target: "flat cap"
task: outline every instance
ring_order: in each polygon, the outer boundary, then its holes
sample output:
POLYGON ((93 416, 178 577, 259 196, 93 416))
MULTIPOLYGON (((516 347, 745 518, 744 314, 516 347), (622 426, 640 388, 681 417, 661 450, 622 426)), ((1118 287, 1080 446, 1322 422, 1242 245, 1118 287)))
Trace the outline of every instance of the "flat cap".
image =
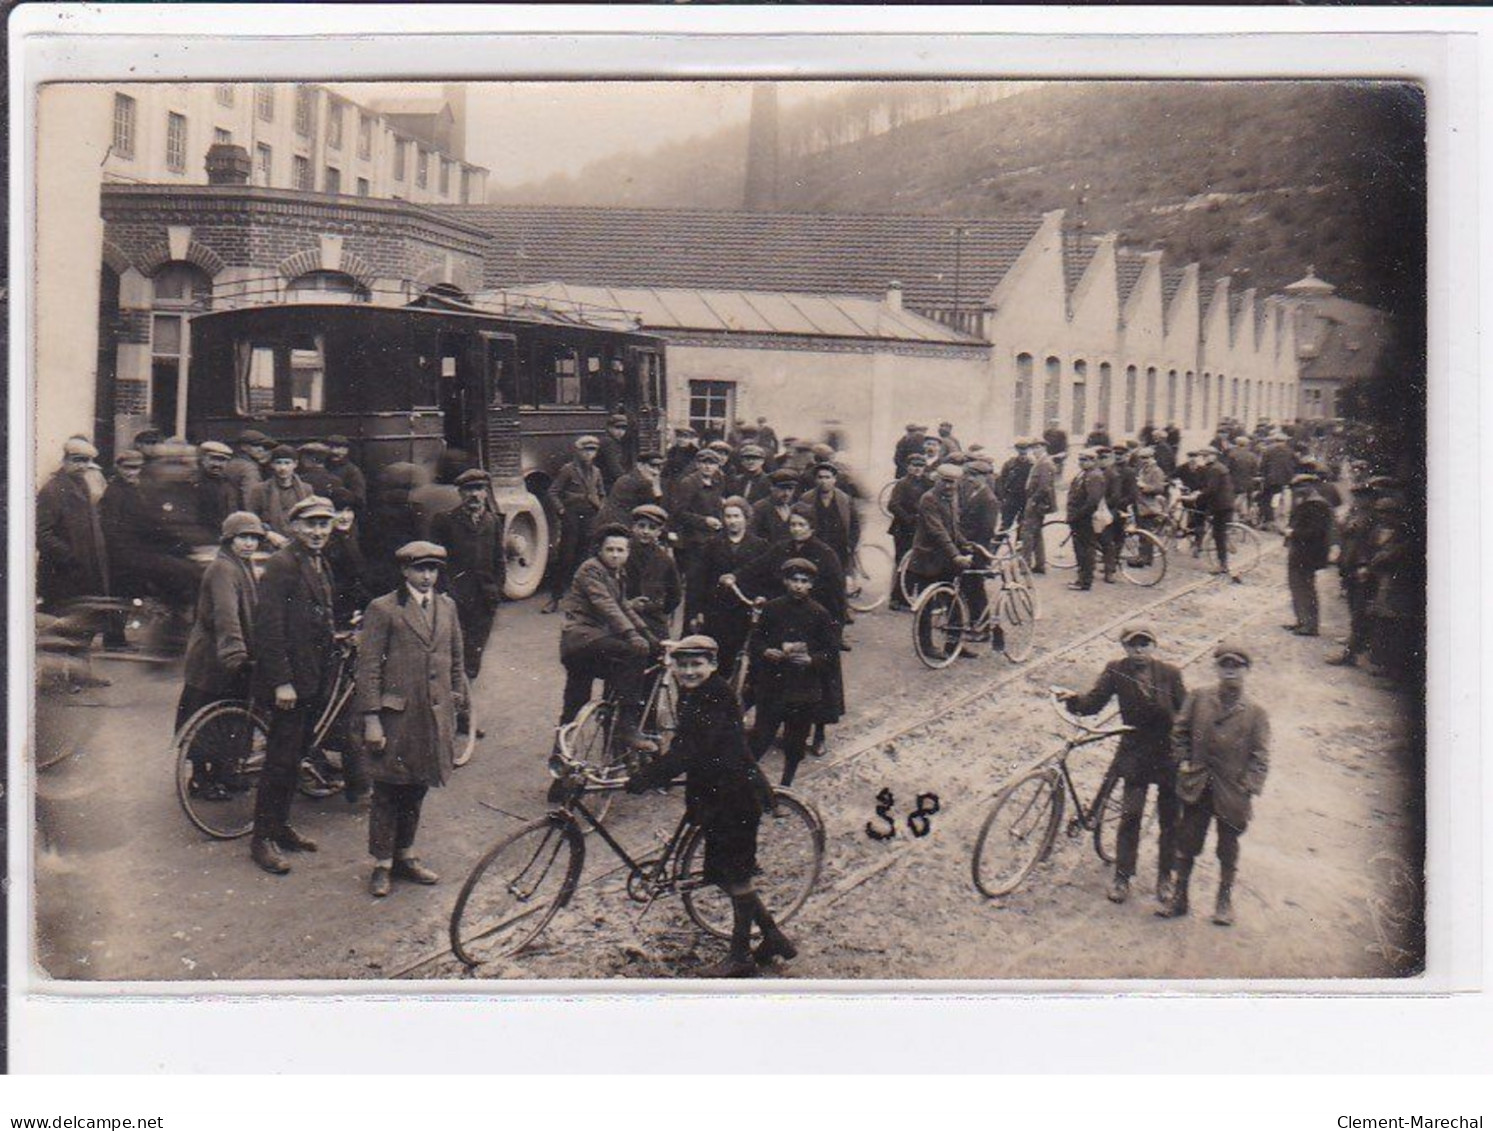
POLYGON ((781 565, 779 571, 782 577, 789 578, 796 576, 806 576, 812 578, 817 578, 819 569, 812 561, 802 558, 790 558, 781 565))
POLYGON ((773 486, 789 486, 797 484, 799 480, 799 475, 789 468, 779 468, 771 473, 768 477, 770 482, 773 486))
POLYGON ((287 459, 295 462, 299 457, 296 449, 288 445, 282 444, 275 447, 270 454, 271 463, 276 460, 287 459))
POLYGON ((717 656, 719 649, 717 641, 708 635, 700 634, 694 634, 685 637, 672 646, 669 650, 671 656, 676 658, 688 656, 704 656, 712 659, 717 656))
POLYGON ((288 514, 288 519, 293 522, 300 519, 321 518, 335 518, 337 512, 330 500, 321 496, 312 495, 298 501, 292 506, 288 514))
POLYGON ((331 453, 328 445, 319 441, 314 440, 299 445, 299 454, 323 457, 331 453))
POLYGON ((253 429, 245 429, 237 437, 235 442, 246 445, 258 445, 267 446, 272 444, 273 440, 263 432, 253 429))
POLYGON ((608 426, 629 426, 630 422, 628 418, 625 414, 612 414, 607 421, 608 426))
POLYGON ((821 442, 812 445, 811 450, 816 457, 823 459, 830 459, 835 453, 835 449, 831 445, 821 442))
POLYGON ((470 485, 476 485, 485 486, 491 482, 491 476, 486 470, 479 468, 473 468, 462 472, 454 481, 458 488, 470 485))
POLYGON ((1031 437, 1026 445, 1029 448, 1041 448, 1046 449, 1047 445, 1047 441, 1042 437, 1031 437))
POLYGON ((700 451, 696 458, 698 463, 708 463, 718 465, 722 464, 726 458, 720 452, 713 448, 708 447, 700 451))
POLYGON ((955 451, 947 454, 944 458, 944 462, 960 466, 966 465, 969 461, 969 456, 965 453, 961 451, 955 451))
POLYGON ((673 430, 676 438, 697 438, 697 432, 690 426, 685 425, 677 427, 673 430))
POLYGON ((1148 639, 1154 644, 1157 640, 1156 632, 1147 624, 1143 623, 1134 623, 1124 626, 1119 635, 1120 643, 1125 644, 1140 638, 1148 639))
POLYGON ((137 450, 132 448, 123 450, 116 454, 114 461, 115 466, 125 466, 142 467, 146 458, 137 450))
POLYGON ((592 535, 593 543, 598 546, 606 539, 612 537, 620 537, 630 539, 632 533, 627 526, 620 523, 613 522, 605 524, 598 529, 593 530, 592 535))
POLYGON ((267 538, 267 531, 258 515, 248 511, 236 511, 226 516, 222 522, 220 540, 227 541, 241 535, 255 535, 262 539, 267 538))
POLYGON ((965 466, 966 470, 981 474, 992 474, 994 471, 994 467, 991 461, 982 457, 978 458, 969 459, 965 466))
POLYGON ((821 471, 827 470, 838 477, 840 470, 830 459, 822 459, 813 464, 813 470, 816 474, 821 471))
POLYGON ((710 441, 706 446, 707 450, 713 451, 728 457, 733 454, 733 447, 727 442, 719 439, 710 441))
POLYGON ((907 466, 911 466, 916 465, 920 467, 926 467, 928 462, 927 456, 920 452, 916 452, 909 455, 905 461, 907 466))
POLYGON ((233 455, 233 451, 227 444, 213 440, 207 440, 198 445, 199 455, 218 455, 230 459, 233 455))
POLYGON ((431 563, 445 566, 447 559, 447 552, 444 546, 428 541, 418 540, 404 544, 395 551, 396 562, 402 566, 407 566, 431 563))
POLYGON ((1154 448, 1149 446, 1144 446, 1136 450, 1135 454, 1141 458, 1154 458, 1155 454, 1154 448))
POLYGON ((667 523, 669 519, 668 512, 663 508, 655 504, 642 504, 633 508, 630 513, 633 519, 646 518, 654 521, 662 525, 667 523))
POLYGON ((638 463, 656 464, 663 464, 665 457, 660 451, 650 449, 639 453, 637 460, 638 463))
POLYGON ((98 450, 94 445, 85 439, 77 437, 71 437, 64 444, 64 456, 82 456, 90 460, 98 458, 98 450))
POLYGON ((942 463, 936 468, 936 473, 940 478, 957 481, 962 479, 965 474, 964 468, 956 464, 942 463))
POLYGON ((1317 474, 1309 473, 1299 473, 1293 476, 1291 483, 1293 487, 1316 484, 1319 480, 1317 474))
POLYGON ((1242 645, 1234 641, 1225 641, 1218 644, 1214 650, 1214 659, 1220 661, 1231 659, 1247 666, 1251 665, 1251 657, 1249 651, 1242 645))
POLYGON ((592 435, 584 435, 574 440, 574 448, 577 450, 598 450, 600 446, 600 442, 598 438, 592 435))
POLYGON ((1368 479, 1367 486, 1374 490, 1398 490, 1401 484, 1399 480, 1392 476, 1376 475, 1368 479))
POLYGON ((751 444, 746 444, 741 447, 738 453, 739 458, 744 459, 765 459, 765 452, 761 447, 751 444))
POLYGON ((906 432, 911 433, 924 432, 928 429, 926 425, 917 423, 908 423, 905 427, 906 432))

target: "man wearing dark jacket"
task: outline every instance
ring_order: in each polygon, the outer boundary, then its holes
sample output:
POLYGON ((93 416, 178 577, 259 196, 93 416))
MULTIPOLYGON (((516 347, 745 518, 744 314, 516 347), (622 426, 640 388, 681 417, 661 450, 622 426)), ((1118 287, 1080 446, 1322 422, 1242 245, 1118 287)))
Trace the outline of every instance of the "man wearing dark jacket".
POLYGON ((859 544, 860 535, 859 516, 848 494, 837 486, 839 469, 831 462, 823 461, 814 468, 814 489, 804 494, 795 505, 795 510, 809 517, 817 537, 831 547, 839 558, 842 571, 848 571, 851 555, 859 544))
POLYGON ((1059 419, 1053 418, 1048 421, 1048 425, 1042 436, 1046 449, 1047 454, 1053 461, 1059 475, 1061 475, 1066 459, 1069 441, 1068 434, 1061 428, 1059 419))
POLYGON ((1014 441, 1015 453, 1002 465, 999 475, 997 492, 1002 501, 1001 527, 1006 528, 1018 523, 1025 509, 1027 498, 1027 485, 1030 477, 1031 463, 1028 454, 1033 439, 1022 436, 1014 441))
POLYGON ((799 477, 797 473, 788 468, 780 468, 769 474, 770 493, 769 497, 753 505, 749 526, 750 532, 769 544, 780 542, 788 537, 788 521, 793 512, 799 477))
POLYGON ((600 442, 595 436, 580 436, 574 443, 575 458, 561 469, 547 491, 551 511, 559 517, 561 524, 558 560, 554 568, 551 601, 543 611, 554 612, 591 544, 593 526, 603 505, 606 494, 601 473, 595 463, 600 442))
POLYGON ((1295 622, 1283 627, 1297 635, 1316 637, 1319 633, 1319 606, 1315 574, 1329 564, 1331 548, 1335 541, 1333 512, 1317 489, 1313 476, 1303 474, 1295 477, 1291 483, 1294 500, 1289 527, 1285 539, 1288 550, 1287 568, 1295 622))
POLYGON ((1294 454, 1284 436, 1276 435, 1261 455, 1259 473, 1262 479, 1261 519, 1267 525, 1274 525, 1276 521, 1274 510, 1276 500, 1284 489, 1289 486, 1295 473, 1296 463, 1294 454))
POLYGON ((605 433, 601 438, 596 462, 603 478, 604 487, 609 491, 614 483, 634 467, 629 419, 625 414, 617 413, 608 418, 605 433))
POLYGON ((490 505, 490 474, 482 469, 468 469, 455 479, 462 503, 455 508, 436 515, 431 524, 431 539, 447 551, 446 583, 458 614, 464 651, 463 667, 468 681, 476 681, 506 580, 506 563, 503 545, 504 520, 490 505))
POLYGON ((189 560, 190 549, 178 539, 164 519, 162 509, 147 496, 140 485, 143 460, 137 451, 122 452, 116 460, 116 476, 107 487, 99 506, 102 529, 109 548, 112 581, 118 594, 125 596, 153 595, 177 608, 185 609, 195 602, 203 570, 189 560))
POLYGON ((279 850, 315 852, 316 842, 300 834, 288 823, 300 768, 315 723, 325 703, 335 663, 332 583, 323 557, 336 513, 329 499, 312 495, 294 504, 287 517, 292 541, 269 558, 259 583, 254 619, 257 640, 253 684, 254 698, 270 710, 264 767, 258 782, 250 856, 259 867, 272 874, 284 874, 291 869, 279 850))
POLYGON ((71 438, 64 446, 63 465, 40 490, 37 500, 38 595, 49 612, 76 598, 109 594, 109 565, 99 511, 85 481, 98 451, 88 441, 71 438))
POLYGON ((1210 447, 1201 449, 1203 461, 1201 483, 1195 505, 1209 523, 1219 564, 1215 573, 1229 577, 1237 583, 1241 579, 1230 573, 1228 559, 1228 525, 1233 519, 1235 500, 1233 482, 1228 469, 1222 462, 1216 449, 1210 447))
POLYGON ((718 452, 708 448, 701 451, 696 461, 696 469, 675 482, 666 493, 666 508, 672 516, 674 526, 679 535, 677 557, 682 571, 688 574, 693 568, 693 558, 709 538, 722 528, 721 514, 723 501, 727 494, 723 470, 723 460, 718 452))
POLYGON ((705 836, 704 879, 721 887, 732 901, 733 925, 728 958, 695 971, 701 977, 750 977, 773 958, 794 959, 798 950, 779 928, 754 888, 758 831, 762 814, 773 806, 772 791, 747 748, 740 703, 728 683, 717 674, 716 641, 706 636, 690 636, 681 641, 671 654, 680 690, 677 727, 667 754, 632 776, 626 788, 636 794, 670 782, 682 769, 686 779, 685 811, 705 836), (753 952, 750 941, 753 924, 761 927, 762 939, 753 952))
POLYGON ((1069 526, 1077 567, 1078 578, 1066 587, 1073 590, 1087 591, 1092 588, 1098 536, 1094 529, 1094 517, 1106 494, 1106 479, 1097 466, 1097 449, 1085 448, 1078 456, 1079 470, 1070 485, 1067 497, 1066 519, 1069 526))
POLYGON ((1118 699, 1122 722, 1135 729, 1121 736, 1111 772, 1124 782, 1114 877, 1107 897, 1119 904, 1128 898, 1131 877, 1135 874, 1142 818, 1150 785, 1156 785, 1159 826, 1157 900, 1166 905, 1171 899, 1175 829, 1180 811, 1170 744, 1172 721, 1185 702, 1186 693, 1180 669, 1154 657, 1156 637, 1149 625, 1130 625, 1119 634, 1126 658, 1107 663, 1094 687, 1085 695, 1068 695, 1063 704, 1075 715, 1097 715, 1113 699, 1118 699))
POLYGON ((900 478, 905 475, 908 457, 915 452, 923 453, 927 427, 920 424, 910 423, 906 426, 904 434, 896 443, 894 454, 895 477, 900 478))
POLYGON ((1127 521, 1136 498, 1136 478, 1127 454, 1101 449, 1098 464, 1105 477, 1105 501, 1111 515, 1110 522, 1099 535, 1103 561, 1103 580, 1107 583, 1114 583, 1124 542, 1127 521))
MULTIPOLYGON (((660 537, 669 521, 669 515, 663 508, 646 503, 632 511, 632 539, 625 571, 627 600, 631 608, 639 614, 658 640, 670 639, 672 616, 680 605, 683 589, 680 573, 669 550, 660 544, 660 537)), ((687 610, 687 617, 696 610, 687 610)))
MULTIPOLYGON (((892 517, 889 529, 894 545, 894 565, 898 567, 911 549, 918 522, 918 507, 923 495, 933 484, 927 473, 927 459, 921 452, 913 452, 906 461, 907 472, 895 483, 887 504, 892 517)), ((894 587, 891 599, 891 608, 909 608, 899 587, 894 587)))
POLYGON ((192 537, 195 544, 205 545, 219 537, 224 518, 239 509, 237 488, 227 476, 226 471, 233 454, 231 448, 225 443, 209 440, 198 445, 198 468, 193 480, 193 486, 196 497, 195 529, 192 537))

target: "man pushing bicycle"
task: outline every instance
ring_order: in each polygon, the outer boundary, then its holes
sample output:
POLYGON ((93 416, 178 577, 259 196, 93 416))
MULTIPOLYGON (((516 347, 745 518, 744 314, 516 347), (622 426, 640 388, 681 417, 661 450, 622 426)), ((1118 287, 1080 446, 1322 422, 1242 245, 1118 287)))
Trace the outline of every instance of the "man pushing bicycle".
POLYGON ((772 807, 772 789, 748 750, 739 700, 727 682, 717 674, 718 645, 711 637, 693 634, 670 649, 680 695, 675 733, 667 753, 631 776, 626 787, 630 794, 669 784, 682 770, 686 780, 686 807, 689 818, 703 830, 705 838, 704 880, 719 886, 732 900, 733 919, 730 951, 723 961, 698 969, 697 977, 735 978, 756 976, 758 963, 797 957, 797 948, 780 929, 754 889, 758 832, 762 814, 772 807), (763 935, 754 952, 749 945, 753 923, 759 925, 763 935))

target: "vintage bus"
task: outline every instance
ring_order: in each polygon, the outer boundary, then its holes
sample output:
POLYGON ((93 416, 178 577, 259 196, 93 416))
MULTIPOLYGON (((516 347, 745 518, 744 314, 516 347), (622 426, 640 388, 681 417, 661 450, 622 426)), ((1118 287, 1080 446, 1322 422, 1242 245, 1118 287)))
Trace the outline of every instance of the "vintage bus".
POLYGON ((407 306, 307 302, 246 307, 199 315, 192 323, 193 349, 188 382, 188 439, 229 439, 251 426, 289 444, 345 434, 371 485, 391 463, 413 463, 434 470, 445 453, 458 450, 494 475, 494 502, 507 518, 508 596, 526 597, 538 587, 548 561, 550 526, 541 499, 580 434, 603 432, 608 414, 624 411, 632 420, 635 443, 646 446, 661 444, 665 409, 664 341, 637 331, 621 312, 592 312, 519 302, 506 309, 479 308, 458 298, 433 295, 407 306))

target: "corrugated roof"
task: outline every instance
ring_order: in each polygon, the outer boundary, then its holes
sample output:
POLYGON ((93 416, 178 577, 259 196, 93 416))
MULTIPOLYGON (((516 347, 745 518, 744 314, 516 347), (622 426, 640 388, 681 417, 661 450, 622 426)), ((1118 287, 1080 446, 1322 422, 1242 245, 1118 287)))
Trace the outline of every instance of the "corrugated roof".
POLYGON ((485 266, 485 283, 495 287, 549 280, 598 286, 880 296, 892 280, 900 281, 907 305, 929 309, 954 306, 957 258, 959 303, 972 305, 988 297, 1041 227, 1040 216, 966 219, 923 215, 749 212, 704 210, 534 206, 446 205, 441 210, 483 229, 491 236, 485 266))
POLYGON ((984 341, 905 310, 895 310, 877 300, 851 296, 681 288, 626 288, 553 282, 478 294, 473 299, 475 306, 488 307, 530 298, 539 306, 551 301, 566 309, 579 309, 590 322, 604 321, 608 312, 620 323, 628 323, 633 315, 646 331, 689 331, 719 333, 774 334, 871 339, 938 344, 985 345, 984 341))

